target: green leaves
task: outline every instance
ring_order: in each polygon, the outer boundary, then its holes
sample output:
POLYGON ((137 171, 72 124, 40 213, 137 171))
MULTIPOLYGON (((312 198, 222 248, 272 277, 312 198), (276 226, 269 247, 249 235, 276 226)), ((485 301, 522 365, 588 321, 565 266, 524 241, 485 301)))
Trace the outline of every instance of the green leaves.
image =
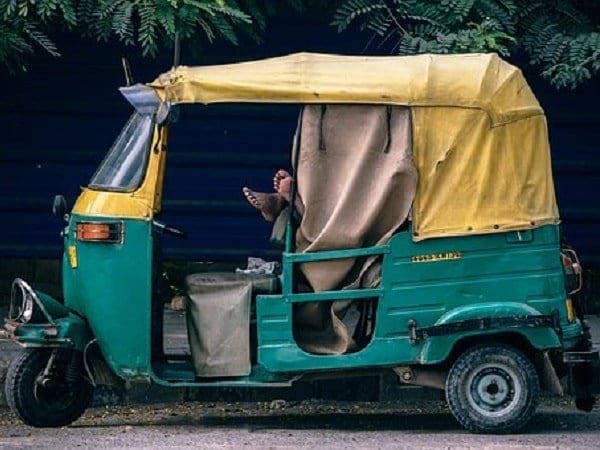
POLYGON ((53 56, 59 56, 58 50, 45 31, 49 27, 60 25, 67 28, 71 28, 77 23, 74 0, 0 0, 0 62, 13 72, 25 69, 23 62, 24 57, 33 53, 37 48, 53 56))
POLYGON ((139 45, 144 55, 154 56, 158 51, 160 42, 171 44, 178 32, 182 39, 200 40, 204 39, 210 42, 220 38, 238 44, 237 27, 251 26, 253 22, 251 16, 245 12, 234 2, 229 0, 81 0, 81 20, 93 28, 91 35, 100 40, 106 40, 114 36, 127 45, 139 45))
MULTIPOLYGON (((372 15, 376 19, 380 21, 384 20, 384 14, 380 13, 387 8, 383 2, 372 2, 369 0, 347 0, 341 4, 335 13, 332 24, 337 27, 338 31, 345 31, 351 23, 362 16, 372 15)), ((384 34, 388 26, 382 27, 381 22, 379 27, 371 25, 380 34, 384 34)))
POLYGON ((502 4, 498 2, 481 0, 439 0, 431 2, 412 0, 346 0, 341 3, 334 16, 332 23, 340 32, 347 29, 356 22, 361 29, 372 31, 375 35, 380 37, 379 46, 386 45, 390 46, 391 51, 403 54, 409 54, 430 52, 435 53, 451 53, 475 51, 494 51, 506 55, 512 38, 507 32, 515 26, 511 23, 503 24, 487 16, 487 12, 496 8, 503 9, 502 16, 506 16, 509 10, 514 7, 512 0, 503 0, 502 4))
POLYGON ((155 56, 163 45, 170 48, 177 34, 194 50, 204 43, 222 39, 237 45, 242 34, 258 42, 270 16, 283 9, 323 14, 334 6, 335 10, 331 24, 341 33, 354 28, 369 34, 367 48, 371 46, 397 54, 484 52, 492 51, 507 56, 516 52, 525 53, 544 78, 557 88, 573 88, 599 74, 600 68, 600 2, 588 0, 329 0, 115 0, 0 0, 0 63, 12 71, 24 70, 25 59, 38 51, 58 57, 59 51, 48 34, 48 30, 65 28, 100 41, 115 39, 127 45, 139 47, 144 55, 155 56))
POLYGON ((573 88, 599 74, 600 70, 600 29, 598 21, 600 17, 600 3, 589 2, 585 8, 577 9, 577 4, 586 5, 586 2, 566 1, 533 1, 528 5, 527 14, 523 15, 519 23, 519 30, 522 34, 519 43, 529 56, 532 65, 540 66, 542 76, 557 88, 567 87, 573 88))
POLYGON ((544 68, 542 75, 558 88, 565 87, 573 88, 596 75, 600 72, 600 32, 591 32, 589 33, 582 33, 573 38, 562 35, 558 35, 544 47, 540 65, 544 68))
POLYGON ((275 2, 271 0, 250 0, 245 2, 232 0, 0 0, 0 64, 4 64, 11 71, 24 70, 24 60, 38 50, 54 56, 60 56, 57 49, 45 30, 60 28, 72 29, 84 36, 103 41, 115 38, 127 45, 135 45, 140 47, 144 55, 154 56, 158 52, 160 43, 171 46, 178 32, 182 40, 197 43, 222 39, 237 44, 239 31, 257 39, 256 29, 261 30, 266 26, 265 11, 273 10, 275 2))
POLYGON ((532 65, 539 66, 541 75, 557 88, 566 87, 573 88, 598 74, 600 69, 600 2, 588 2, 580 0, 346 0, 340 0, 331 24, 341 32, 355 26, 360 30, 371 33, 368 43, 397 54, 436 53, 494 52, 507 56, 517 51, 523 51, 528 54, 532 65))

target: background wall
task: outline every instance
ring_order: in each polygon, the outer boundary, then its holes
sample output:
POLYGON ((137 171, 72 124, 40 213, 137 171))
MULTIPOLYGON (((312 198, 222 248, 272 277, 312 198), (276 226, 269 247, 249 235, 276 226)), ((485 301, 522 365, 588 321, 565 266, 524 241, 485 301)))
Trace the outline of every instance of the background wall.
MULTIPOLYGON (((1 272, 9 271, 7 258, 59 258, 63 249, 59 233, 63 223, 51 215, 51 204, 54 194, 63 193, 72 206, 80 186, 86 184, 132 110, 115 89, 124 82, 119 57, 133 52, 115 45, 98 46, 94 42, 77 40, 65 36, 57 42, 64 54, 63 58, 37 60, 26 74, 0 76, 3 92, 0 97, 0 256, 1 272)), ((259 189, 271 189, 271 177, 276 168, 289 166, 289 153, 297 112, 294 106, 269 107, 222 105, 183 110, 179 124, 173 129, 166 180, 163 220, 188 232, 188 240, 165 239, 165 256, 180 259, 243 261, 247 255, 274 255, 268 244, 270 228, 242 198, 240 189, 244 184, 259 189)), ((525 68, 525 72, 548 116, 557 194, 566 237, 577 249, 587 267, 600 267, 599 211, 600 199, 600 115, 596 106, 600 88, 599 83, 585 85, 575 91, 556 91, 525 68)), ((361 53, 366 35, 338 34, 324 21, 296 15, 272 23, 262 46, 247 43, 239 47, 212 46, 194 57, 183 53, 183 63, 191 65, 230 62, 302 51, 361 53)), ((129 57, 135 81, 148 81, 170 66, 171 50, 165 50, 165 57, 155 60, 129 57)))

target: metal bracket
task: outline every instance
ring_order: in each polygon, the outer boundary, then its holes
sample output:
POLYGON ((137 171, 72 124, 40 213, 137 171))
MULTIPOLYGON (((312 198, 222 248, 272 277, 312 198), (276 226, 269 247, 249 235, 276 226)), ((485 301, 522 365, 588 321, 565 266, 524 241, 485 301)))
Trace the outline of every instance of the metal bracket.
POLYGON ((594 348, 588 351, 571 351, 563 352, 563 362, 566 364, 575 364, 595 362, 600 361, 600 355, 599 350, 594 348))
POLYGON ((411 344, 415 344, 418 340, 416 324, 416 322, 412 319, 408 321, 408 329, 409 339, 411 344))
POLYGON ((56 324, 51 316, 33 289, 23 280, 17 277, 13 282, 11 292, 11 296, 9 314, 9 319, 20 320, 21 318, 15 309, 15 305, 17 289, 20 289, 23 300, 30 296, 48 321, 48 324, 56 328, 56 324))
POLYGON ((396 374, 400 383, 404 384, 434 388, 441 390, 445 390, 445 385, 447 374, 447 372, 424 367, 399 366, 392 369, 396 374))
POLYGON ((550 315, 537 315, 515 316, 469 319, 451 323, 431 326, 429 327, 417 328, 415 320, 409 320, 408 325, 408 331, 410 342, 413 343, 430 338, 430 337, 441 336, 462 332, 467 332, 481 330, 487 330, 513 328, 531 328, 546 327, 556 329, 556 314, 550 315))

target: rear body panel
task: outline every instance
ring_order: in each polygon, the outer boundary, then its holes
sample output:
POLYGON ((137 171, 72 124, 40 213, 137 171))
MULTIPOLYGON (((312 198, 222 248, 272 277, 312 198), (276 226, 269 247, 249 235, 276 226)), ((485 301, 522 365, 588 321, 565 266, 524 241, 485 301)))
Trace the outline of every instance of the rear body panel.
POLYGON ((574 345, 581 332, 579 324, 569 324, 566 318, 564 276, 560 256, 559 228, 551 224, 538 229, 476 236, 433 239, 414 243, 409 232, 396 233, 383 253, 382 281, 374 337, 369 345, 357 353, 345 355, 311 355, 298 348, 293 339, 292 301, 300 301, 285 286, 290 280, 285 278, 283 295, 258 297, 257 306, 259 337, 259 361, 268 371, 279 372, 313 371, 365 367, 439 363, 447 357, 456 343, 468 336, 508 332, 522 335, 537 349, 561 348, 561 329, 568 331, 574 345), (410 324, 420 328, 464 321, 471 319, 539 316, 555 316, 558 329, 549 326, 531 327, 511 327, 465 331, 413 341, 410 335, 410 324))

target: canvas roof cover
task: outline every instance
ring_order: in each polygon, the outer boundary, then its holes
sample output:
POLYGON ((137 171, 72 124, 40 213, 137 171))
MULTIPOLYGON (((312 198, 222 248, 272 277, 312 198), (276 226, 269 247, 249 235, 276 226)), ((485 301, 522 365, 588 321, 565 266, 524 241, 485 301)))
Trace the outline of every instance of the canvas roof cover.
POLYGON ((178 67, 162 75, 150 84, 162 98, 174 104, 181 103, 251 102, 258 103, 343 103, 410 105, 412 111, 413 154, 420 175, 413 210, 415 240, 439 236, 476 234, 534 227, 559 221, 552 177, 545 114, 520 71, 494 54, 426 55, 382 57, 348 56, 300 53, 282 57, 233 64, 198 67, 178 67))

